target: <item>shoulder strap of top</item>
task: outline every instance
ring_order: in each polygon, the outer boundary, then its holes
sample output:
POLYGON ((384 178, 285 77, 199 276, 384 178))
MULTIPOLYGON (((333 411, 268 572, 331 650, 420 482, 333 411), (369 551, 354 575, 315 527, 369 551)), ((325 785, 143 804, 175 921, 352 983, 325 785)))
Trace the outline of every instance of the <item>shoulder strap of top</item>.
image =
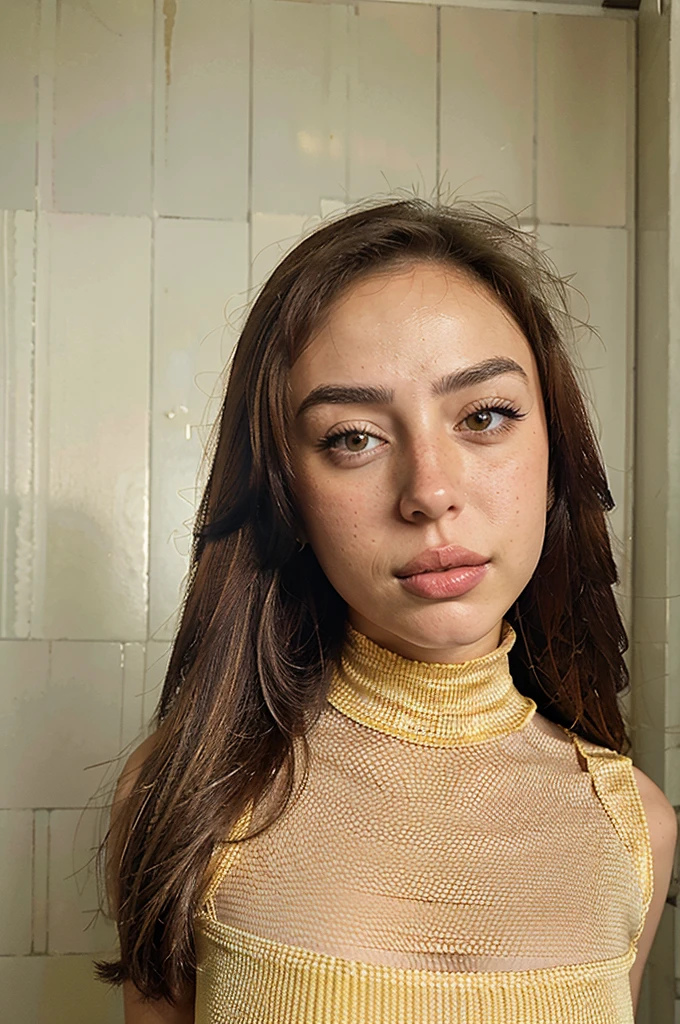
POLYGON ((206 874, 206 886, 200 904, 213 919, 217 919, 215 903, 214 898, 224 877, 237 860, 241 850, 241 844, 237 841, 246 835, 252 817, 254 804, 252 800, 247 803, 245 808, 230 830, 228 840, 217 844, 213 852, 206 874))
POLYGON ((636 943, 641 933, 653 893, 653 862, 650 836, 646 815, 633 770, 632 758, 613 750, 596 744, 565 728, 567 733, 584 759, 596 792, 621 840, 631 856, 642 888, 643 902, 640 925, 634 939, 636 943))

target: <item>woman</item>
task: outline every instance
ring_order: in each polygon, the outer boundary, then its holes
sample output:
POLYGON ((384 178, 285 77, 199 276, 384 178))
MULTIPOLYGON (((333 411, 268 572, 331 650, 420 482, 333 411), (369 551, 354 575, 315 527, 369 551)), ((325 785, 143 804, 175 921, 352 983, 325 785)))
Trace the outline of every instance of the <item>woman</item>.
POLYGON ((632 1024, 644 964, 666 898, 675 843, 675 814, 661 790, 633 766, 617 696, 629 683, 622 655, 628 644, 611 587, 617 582, 605 515, 613 506, 601 457, 563 342, 567 327, 563 285, 527 235, 480 209, 410 199, 359 208, 308 235, 275 269, 252 307, 235 352, 207 484, 197 516, 185 603, 151 737, 133 753, 119 781, 109 845, 110 885, 122 949, 118 963, 97 965, 101 978, 124 985, 126 1021, 367 1024, 453 1022, 632 1024))

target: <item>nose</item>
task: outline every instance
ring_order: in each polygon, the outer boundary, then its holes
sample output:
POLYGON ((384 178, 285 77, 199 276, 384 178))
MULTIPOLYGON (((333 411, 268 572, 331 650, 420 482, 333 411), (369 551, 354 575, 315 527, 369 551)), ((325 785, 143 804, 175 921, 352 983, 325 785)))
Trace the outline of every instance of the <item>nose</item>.
POLYGON ((448 511, 459 513, 465 502, 465 488, 464 469, 461 458, 450 438, 443 436, 428 441, 414 440, 401 463, 403 475, 400 484, 400 512, 405 519, 416 522, 424 516, 435 521, 448 511))

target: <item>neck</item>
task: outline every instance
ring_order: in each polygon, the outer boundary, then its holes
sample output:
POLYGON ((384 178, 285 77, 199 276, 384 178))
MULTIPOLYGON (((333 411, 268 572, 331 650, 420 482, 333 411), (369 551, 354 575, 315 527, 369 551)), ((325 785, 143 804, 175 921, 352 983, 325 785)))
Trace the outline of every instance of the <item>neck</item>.
POLYGON ((534 714, 537 704, 516 689, 510 673, 508 655, 517 637, 509 622, 503 621, 500 645, 489 654, 465 662, 452 664, 423 662, 410 659, 382 647, 357 630, 348 621, 346 639, 339 666, 334 669, 328 696, 328 702, 345 715, 370 728, 417 744, 440 747, 457 746, 486 741, 522 728, 534 714))

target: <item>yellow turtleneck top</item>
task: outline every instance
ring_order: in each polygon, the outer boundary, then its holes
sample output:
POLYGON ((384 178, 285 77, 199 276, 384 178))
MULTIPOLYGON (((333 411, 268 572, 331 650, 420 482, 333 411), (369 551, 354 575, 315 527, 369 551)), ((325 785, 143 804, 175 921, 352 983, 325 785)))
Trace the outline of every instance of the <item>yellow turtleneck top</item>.
MULTIPOLYGON (((309 775, 282 817, 260 836, 242 843, 221 845, 213 858, 206 899, 195 919, 197 962, 196 1024, 622 1024, 634 1024, 629 975, 653 891, 652 856, 646 818, 629 757, 590 742, 541 716, 534 701, 518 692, 509 671, 508 654, 516 637, 504 620, 500 646, 490 654, 458 665, 413 661, 381 647, 349 625, 341 666, 333 672, 327 704, 309 732, 309 775)), ((240 817, 230 835, 236 839, 265 819, 267 798, 240 817)))

